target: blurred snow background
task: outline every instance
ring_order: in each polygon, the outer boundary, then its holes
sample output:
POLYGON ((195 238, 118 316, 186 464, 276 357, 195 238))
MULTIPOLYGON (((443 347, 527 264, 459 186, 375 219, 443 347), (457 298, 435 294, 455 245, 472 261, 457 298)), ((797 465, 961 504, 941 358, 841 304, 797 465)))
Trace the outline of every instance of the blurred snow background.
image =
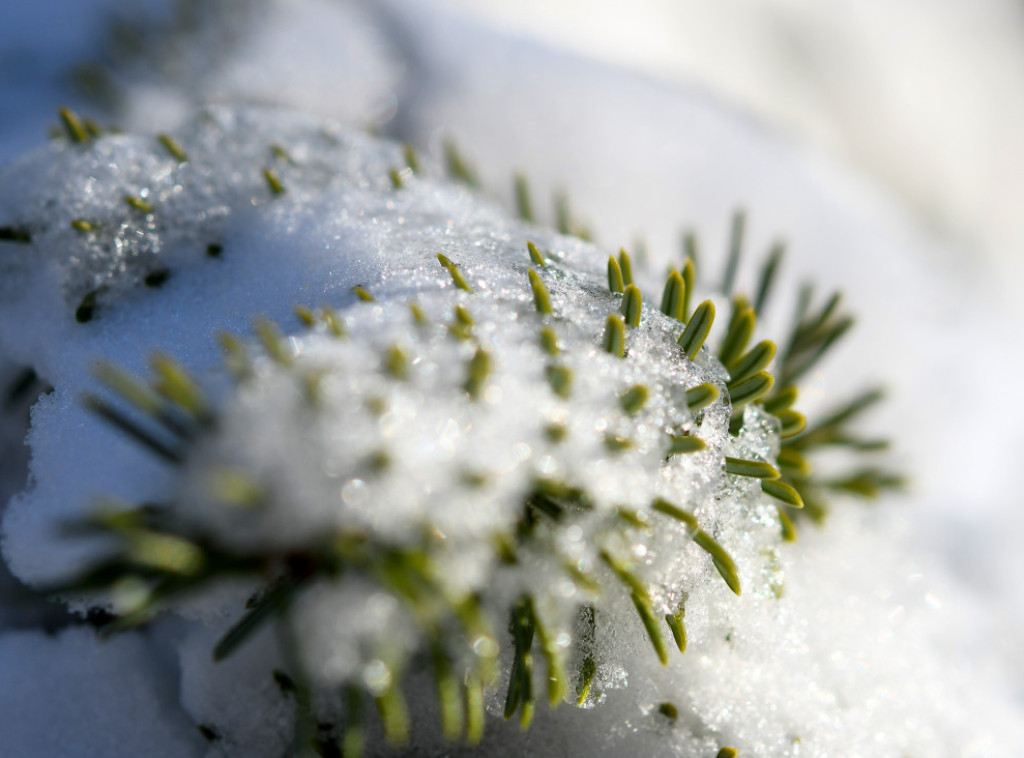
MULTIPOLYGON (((1024 10, 1011 0, 813 3, 808 0, 696 1, 576 2, 569 0, 412 0, 207 3, 199 20, 176 15, 172 4, 14 0, 0 8, 0 158, 9 159, 44 141, 58 106, 68 104, 136 129, 164 129, 188 115, 194 99, 280 103, 436 148, 451 135, 477 165, 486 185, 509 200, 513 172, 529 174, 538 207, 561 188, 607 248, 644 238, 655 271, 678 256, 681 229, 696 226, 708 255, 723 249, 729 212, 740 203, 752 212, 748 250, 761 251, 779 234, 791 241, 787 279, 807 277, 844 289, 861 322, 843 357, 812 382, 821 403, 873 377, 885 378, 892 398, 875 423, 891 433, 915 485, 909 502, 881 503, 896 514, 887 528, 904 531, 926 558, 961 578, 968 615, 951 621, 992 652, 970 663, 995 668, 991 681, 1014 690, 1018 708, 1024 695, 1024 608, 1017 585, 1024 571, 1018 536, 1024 523, 1016 478, 1022 412, 1014 397, 1023 364, 1016 349, 1023 311, 1015 291, 1024 229, 1024 35, 1024 10), (135 22, 111 37, 110 13, 135 22)), ((15 479, 25 470, 5 454, 4 465, 15 479)), ((4 651, 19 651, 20 639, 10 638, 4 651)))
POLYGON ((505 28, 540 38, 549 44, 667 79, 695 84, 756 117, 763 124, 805 144, 812 144, 868 172, 911 204, 930 227, 981 250, 1014 259, 1024 234, 1024 217, 1018 212, 1024 187, 1024 145, 1020 127, 1024 119, 1024 92, 1020 85, 1024 64, 1024 4, 1011 0, 916 0, 819 3, 812 0, 725 0, 711 4, 697 0, 637 0, 628 4, 611 0, 452 0, 455 4, 505 28))

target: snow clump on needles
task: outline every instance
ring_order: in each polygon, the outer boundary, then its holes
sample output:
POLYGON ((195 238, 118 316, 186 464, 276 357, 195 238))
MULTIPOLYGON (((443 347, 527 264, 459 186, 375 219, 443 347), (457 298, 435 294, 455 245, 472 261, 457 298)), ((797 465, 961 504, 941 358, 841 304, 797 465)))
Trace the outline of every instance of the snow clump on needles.
MULTIPOLYGON (((672 271, 658 301, 636 288, 628 252, 609 258, 587 242, 515 220, 410 150, 298 115, 269 110, 209 108, 173 136, 91 135, 71 112, 64 115, 68 136, 1 170, 0 224, 5 232, 0 337, 7 354, 55 387, 34 409, 32 484, 5 512, 5 555, 14 573, 30 585, 56 589, 76 608, 100 607, 116 614, 111 629, 149 625, 181 664, 181 702, 213 755, 275 755, 305 748, 382 751, 388 742, 512 754, 585 746, 588 755, 709 755, 734 742, 750 755, 874 754, 872 744, 928 755, 974 739, 944 671, 915 648, 925 609, 892 615, 892 596, 869 596, 854 614, 828 614, 826 585, 861 575, 871 543, 853 526, 827 549, 787 555, 802 460, 779 460, 783 443, 802 421, 765 371, 775 345, 754 340, 753 308, 734 298, 700 299, 692 261, 672 271), (500 716, 532 729, 512 737, 500 716), (723 327, 706 346, 717 305, 723 327)), ((897 575, 905 559, 882 552, 871 575, 897 575)))

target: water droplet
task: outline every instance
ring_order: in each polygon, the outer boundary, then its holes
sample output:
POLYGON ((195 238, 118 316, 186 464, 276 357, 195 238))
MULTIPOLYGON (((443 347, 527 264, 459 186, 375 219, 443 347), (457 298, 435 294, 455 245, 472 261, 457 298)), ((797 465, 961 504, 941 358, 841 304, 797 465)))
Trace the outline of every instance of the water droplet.
POLYGON ((389 669, 384 662, 378 659, 374 659, 367 664, 364 668, 362 674, 363 681, 368 690, 375 695, 379 695, 388 689, 392 683, 392 675, 389 669))
POLYGON ((481 657, 491 658, 496 656, 498 652, 498 646, 494 639, 488 636, 480 636, 473 641, 472 647, 475 654, 481 657))
POLYGON ((366 484, 362 479, 352 479, 342 487, 342 500, 347 504, 354 507, 361 507, 367 503, 369 496, 366 484))

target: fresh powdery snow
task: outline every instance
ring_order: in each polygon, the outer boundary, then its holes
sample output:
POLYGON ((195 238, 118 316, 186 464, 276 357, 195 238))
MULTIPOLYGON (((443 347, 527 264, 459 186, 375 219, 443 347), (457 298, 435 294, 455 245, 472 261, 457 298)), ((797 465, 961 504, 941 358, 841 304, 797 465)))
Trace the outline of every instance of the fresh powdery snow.
MULTIPOLYGON (((610 756, 765 756, 986 756, 1022 747, 1021 709, 986 655, 992 612, 910 547, 916 523, 884 503, 874 512, 841 501, 822 530, 802 520, 799 541, 786 541, 789 508, 735 467, 780 464, 780 420, 742 397, 720 355, 731 299, 711 291, 706 269, 678 308, 660 289, 672 207, 686 196, 706 224, 720 223, 726 201, 748 200, 760 223, 791 234, 806 271, 809 246, 829 242, 883 257, 906 241, 864 208, 863 194, 707 102, 651 86, 637 100, 669 107, 664 125, 640 113, 618 169, 660 144, 659 173, 622 172, 630 198, 596 167, 616 130, 569 96, 561 105, 541 66, 501 68, 516 46, 454 20, 440 5, 410 2, 270 4, 267 16, 240 2, 244 30, 217 56, 225 26, 173 31, 151 58, 118 69, 128 132, 79 135, 69 113, 64 135, 0 168, 0 349, 6 362, 35 371, 29 392, 52 387, 32 408, 28 484, 2 512, 3 559, 29 588, 61 588, 60 599, 98 625, 110 611, 145 623, 102 640, 92 626, 38 611, 38 599, 20 593, 0 618, 0 755, 282 756, 363 747, 365 755, 610 756), (638 289, 614 286, 606 248, 520 220, 443 169, 433 150, 413 151, 354 129, 375 124, 429 148, 456 133, 490 176, 526 167, 545 193, 564 180, 607 240, 658 217, 649 264, 633 256, 638 289), (695 307, 708 297, 719 322, 701 350, 695 307), (727 157, 702 158, 700 140, 736 147, 727 157), (692 165, 719 179, 700 201, 692 165), (661 138, 682 122, 695 140, 674 145, 661 138), (329 51, 330 29, 347 23, 346 44, 329 51), (516 122, 531 104, 554 119, 516 122), (466 70, 462 46, 482 64, 466 70), (741 187, 743 164, 756 175, 741 187)), ((587 64, 551 57, 562 82, 588 82, 587 64)), ((846 363, 853 378, 885 372, 864 350, 846 363)), ((4 430, 14 439, 23 420, 11 411, 4 430)), ((13 489, 25 472, 17 467, 1 483, 13 489)), ((891 334, 882 352, 900 366, 891 334)), ((629 285, 628 255, 614 258, 629 285)), ((622 93, 636 80, 609 78, 622 93)), ((923 379, 932 367, 905 361, 923 379)), ((825 394, 817 374, 808 395, 825 394)))

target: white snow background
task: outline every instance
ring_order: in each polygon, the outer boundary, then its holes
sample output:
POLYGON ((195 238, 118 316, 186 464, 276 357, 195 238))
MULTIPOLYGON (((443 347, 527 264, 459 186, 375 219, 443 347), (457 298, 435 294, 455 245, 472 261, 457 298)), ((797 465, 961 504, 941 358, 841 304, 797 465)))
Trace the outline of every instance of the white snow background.
MULTIPOLYGON (((723 103, 723 94, 655 80, 542 44, 506 35, 436 1, 353 2, 220 2, 224 20, 173 36, 157 30, 142 54, 110 59, 107 12, 136 13, 112 2, 9 3, 0 12, 0 156, 9 161, 44 142, 57 107, 70 103, 85 113, 96 106, 69 84, 72 66, 91 59, 111 63, 120 97, 98 113, 129 131, 171 131, 188 122, 201 101, 282 106, 411 142, 437 155, 442 139, 453 136, 480 171, 484 186, 511 208, 511 176, 528 175, 537 207, 561 189, 607 251, 644 238, 654 276, 681 257, 678 238, 685 227, 699 230, 706 259, 724 247, 729 214, 739 204, 750 211, 747 251, 763 251, 780 234, 790 242, 784 281, 816 280, 823 288, 841 287, 859 322, 853 337, 811 382, 802 407, 808 410, 880 378, 890 393, 871 426, 894 437, 896 459, 914 480, 909 497, 887 499, 870 507, 845 502, 823 532, 807 528, 787 556, 787 595, 805 624, 802 655, 816 666, 803 677, 773 669, 733 671, 730 683, 749 682, 748 711, 698 715, 704 725, 735 737, 750 755, 1012 755, 1023 750, 1024 612, 1017 583, 1024 572, 1016 462, 1020 456, 1018 327, 1022 313, 1014 290, 1019 256, 1008 251, 1018 238, 985 212, 956 171, 936 172, 920 193, 897 177, 926 172, 929 160, 882 151, 859 162, 878 173, 870 180, 723 103), (805 746, 758 742, 759 699, 774 678, 781 701, 817 702, 814 687, 851 697, 820 712, 835 714, 805 746), (871 183, 888 180, 924 208, 957 210, 949 228, 974 230, 972 249, 931 234, 894 194, 871 183)), ((12 608, 0 608, 0 755, 198 755, 206 749, 191 723, 207 716, 249 725, 254 717, 230 713, 242 690, 258 700, 263 682, 243 682, 244 658, 223 664, 215 681, 204 672, 212 639, 199 625, 173 620, 153 631, 94 644, 88 631, 12 608)), ((252 292, 227 292, 220 306, 121 341, 77 342, 56 301, 36 300, 20 331, 0 334, 0 353, 20 361, 32 354, 48 382, 67 385, 45 404, 71 414, 89 362, 101 353, 136 367, 152 349, 193 350, 193 366, 209 365, 214 343, 194 337, 217 327, 244 329, 252 312, 268 310, 256 284, 252 292)), ((540 713, 528 741, 532 752, 620 755, 624 743, 640 755, 699 755, 704 743, 665 731, 633 737, 613 726, 637 718, 626 701, 593 711, 540 713)), ((36 489, 82 484, 117 493, 124 482, 106 481, 99 445, 76 460, 58 452, 64 471, 34 470, 36 489)), ((37 548, 17 532, 26 501, 7 513, 4 548, 17 573, 37 548)), ((914 47, 923 58, 957 46, 957 24, 925 9, 918 11, 939 43, 914 47)), ((16 440, 24 426, 7 420, 4 486, 21 477, 16 440)), ((977 165, 939 140, 922 138, 940 165, 977 165)), ((879 10, 871 22, 919 43, 914 24, 879 10)), ((875 108, 883 125, 901 117, 899 110, 867 96, 856 112, 867 121, 875 108)), ((721 681, 688 681, 693 701, 719 702, 721 681)), ((894 127, 908 134, 933 134, 931 123, 910 113, 894 127)), ((167 22, 168 8, 144 7, 148 29, 167 22)), ((982 81, 991 68, 983 61, 956 74, 982 81)), ((779 637, 751 631, 750 645, 771 646, 779 637)), ((1024 75, 1011 61, 998 69, 1015 83, 1024 75)), ((256 735, 244 754, 275 750, 256 735)), ((992 144, 981 126, 965 143, 992 144)), ((790 303, 776 302, 772 315, 782 324, 790 303)), ((311 286, 292 271, 293 293, 311 286)), ((288 304, 281 295, 272 316, 283 318, 288 304)), ((289 224, 279 219, 266 222, 269 235, 289 224)), ((242 279, 260 282, 256 264, 242 279)))

